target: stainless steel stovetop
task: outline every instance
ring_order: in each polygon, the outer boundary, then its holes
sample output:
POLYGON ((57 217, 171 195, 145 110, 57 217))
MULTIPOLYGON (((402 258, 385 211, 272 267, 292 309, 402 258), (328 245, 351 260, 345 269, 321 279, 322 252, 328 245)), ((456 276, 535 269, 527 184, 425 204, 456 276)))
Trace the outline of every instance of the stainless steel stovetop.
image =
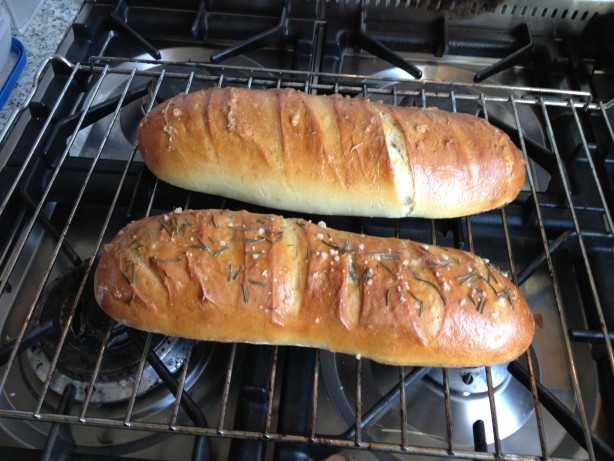
MULTIPOLYGON (((316 7, 315 30, 320 39, 306 68, 287 70, 293 59, 285 49, 275 61, 275 47, 243 53, 215 66, 207 62, 228 43, 220 38, 211 47, 182 42, 160 47, 161 59, 156 61, 131 41, 123 56, 117 32, 102 35, 95 56, 82 63, 56 56, 44 65, 28 106, 16 116, 0 150, 1 180, 0 320, 6 365, 0 369, 0 445, 13 458, 71 452, 74 459, 116 456, 149 459, 386 459, 420 458, 527 459, 600 459, 606 451, 613 413, 606 387, 614 366, 611 341, 602 340, 614 315, 607 301, 614 288, 607 271, 614 268, 611 191, 614 135, 609 104, 582 88, 544 88, 532 65, 515 65, 475 85, 474 75, 500 58, 399 51, 400 56, 421 70, 421 80, 370 54, 348 47, 338 73, 318 72, 317 61, 327 62, 327 15, 334 5, 316 7), (537 332, 530 352, 516 363, 477 369, 420 369, 390 367, 343 355, 306 349, 213 344, 143 334, 115 325, 97 308, 91 292, 91 277, 100 247, 131 219, 180 207, 257 208, 218 197, 188 193, 158 181, 143 167, 135 140, 136 126, 144 113, 171 94, 216 85, 259 87, 289 86, 316 93, 339 93, 404 105, 432 106, 476 114, 507 130, 529 160, 528 179, 518 199, 504 209, 453 221, 325 218, 330 226, 382 236, 396 236, 463 248, 488 258, 516 279, 536 316, 537 332)), ((60 51, 70 57, 96 10, 108 13, 112 5, 87 4, 60 51)), ((351 3, 336 2, 340 12, 352 13, 351 3)), ((210 12, 210 28, 215 31, 216 15, 210 12)))

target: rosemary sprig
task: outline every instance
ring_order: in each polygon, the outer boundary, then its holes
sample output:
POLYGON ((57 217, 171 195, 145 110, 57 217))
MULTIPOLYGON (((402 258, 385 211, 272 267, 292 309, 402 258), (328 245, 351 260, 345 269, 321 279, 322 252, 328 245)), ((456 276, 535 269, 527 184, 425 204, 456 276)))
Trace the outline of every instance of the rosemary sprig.
POLYGON ((410 270, 412 274, 417 280, 427 284, 434 288, 442 299, 445 306, 447 303, 447 301, 445 297, 438 286, 435 284, 427 280, 422 277, 412 268, 410 268, 410 270))
POLYGON ((249 296, 247 286, 244 282, 242 285, 242 291, 244 302, 247 303, 249 302, 249 296))
POLYGON ((248 279, 248 282, 251 284, 256 285, 262 287, 266 287, 266 283, 264 283, 264 282, 252 279, 248 279))
POLYGON ((486 303, 486 296, 484 295, 483 294, 480 298, 480 300, 477 307, 477 311, 481 314, 483 314, 486 303))
POLYGON ((397 277, 397 274, 388 266, 383 262, 379 262, 378 265, 378 267, 382 267, 394 277, 397 277))
POLYGON ((415 295, 412 291, 408 289, 408 292, 412 298, 418 302, 419 308, 419 317, 421 318, 423 314, 424 302, 415 295))
POLYGON ((228 246, 224 246, 219 249, 214 253, 212 255, 213 258, 216 258, 224 252, 230 247, 228 246))
POLYGON ((243 270, 243 266, 241 265, 240 265, 237 271, 232 278, 233 281, 237 279, 237 277, 241 274, 243 270))
POLYGON ((269 240, 267 238, 263 237, 259 238, 249 239, 246 239, 246 243, 250 244, 251 245, 257 245, 257 244, 265 242, 269 242, 269 240))
POLYGON ((192 248, 199 249, 208 253, 212 255, 213 253, 211 249, 207 246, 200 236, 201 235, 197 235, 197 238, 200 244, 201 245, 189 245, 189 248, 192 248))
POLYGON ((464 285, 473 278, 476 277, 476 273, 474 272, 470 272, 467 274, 456 277, 457 280, 463 283, 460 284, 464 285))

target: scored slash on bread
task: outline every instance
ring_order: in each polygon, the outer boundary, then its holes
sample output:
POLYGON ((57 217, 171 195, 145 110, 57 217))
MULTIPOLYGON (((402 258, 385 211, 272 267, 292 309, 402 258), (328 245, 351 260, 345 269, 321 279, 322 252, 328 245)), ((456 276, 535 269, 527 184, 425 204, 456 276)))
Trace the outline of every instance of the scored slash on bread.
POLYGON ((178 211, 164 215, 146 218, 129 224, 103 250, 95 276, 95 296, 102 309, 119 322, 138 329, 170 335, 205 340, 266 344, 311 346, 366 357, 386 364, 463 367, 489 365, 513 360, 530 346, 534 330, 533 317, 522 295, 510 280, 484 259, 466 252, 398 239, 374 237, 325 228, 301 219, 285 219, 280 216, 218 210, 178 211))
POLYGON ((374 103, 366 99, 306 94, 292 89, 261 90, 237 88, 214 88, 174 97, 159 105, 144 117, 139 127, 139 147, 147 167, 163 181, 190 190, 214 194, 276 209, 330 215, 348 215, 378 217, 404 217, 449 218, 478 213, 505 205, 517 196, 525 180, 525 165, 521 153, 505 133, 482 119, 466 114, 374 103))

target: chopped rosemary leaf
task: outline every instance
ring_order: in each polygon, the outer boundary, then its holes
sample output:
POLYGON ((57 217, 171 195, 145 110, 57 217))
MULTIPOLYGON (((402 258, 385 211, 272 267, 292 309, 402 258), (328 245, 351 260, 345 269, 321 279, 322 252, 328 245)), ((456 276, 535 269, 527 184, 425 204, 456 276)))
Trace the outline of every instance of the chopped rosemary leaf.
POLYGON ((244 302, 247 303, 249 302, 249 297, 248 290, 246 284, 242 284, 242 290, 244 302))
POLYGON ((248 279, 248 282, 255 285, 263 287, 266 287, 266 283, 265 283, 261 281, 250 279, 248 279))
POLYGON ((418 303, 419 307, 419 317, 422 317, 423 311, 423 305, 424 305, 423 301, 418 298, 411 290, 407 290, 411 297, 415 299, 418 303))
POLYGON ((240 265, 237 271, 232 278, 233 281, 241 274, 243 270, 243 266, 241 265, 240 265))
POLYGON ((224 252, 230 247, 227 246, 225 246, 221 248, 211 255, 215 258, 222 254, 224 252))
POLYGON ((448 303, 445 297, 438 286, 432 282, 429 281, 423 278, 412 268, 410 268, 410 270, 413 276, 418 280, 429 285, 436 290, 439 295, 442 299, 444 303, 444 305, 448 303))
POLYGON ((386 307, 389 307, 390 295, 390 290, 388 287, 386 290, 386 307))
POLYGON ((339 246, 334 242, 329 242, 323 239, 320 241, 326 245, 334 249, 339 250, 340 250, 339 246))
POLYGON ((456 277, 457 280, 461 282, 462 282, 463 285, 468 281, 472 279, 472 278, 476 276, 475 272, 470 272, 470 273, 460 276, 456 277))
POLYGON ((379 262, 378 264, 378 268, 380 266, 382 267, 394 277, 397 277, 397 274, 389 267, 384 263, 383 262, 379 262))
POLYGON ((483 314, 486 303, 486 296, 482 295, 484 296, 481 296, 479 303, 477 307, 477 311, 481 314, 483 314))
POLYGON ((255 245, 269 240, 263 237, 260 238, 250 239, 245 240, 247 241, 245 242, 251 245, 255 245))
POLYGON ((228 268, 227 281, 231 281, 232 279, 233 272, 233 268, 232 263, 229 263, 228 268))

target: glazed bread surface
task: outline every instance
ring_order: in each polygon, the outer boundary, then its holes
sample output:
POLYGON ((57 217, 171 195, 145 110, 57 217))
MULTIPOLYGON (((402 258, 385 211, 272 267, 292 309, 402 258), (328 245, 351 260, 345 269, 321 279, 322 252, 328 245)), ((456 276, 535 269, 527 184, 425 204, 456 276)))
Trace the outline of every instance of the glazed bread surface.
POLYGON ((363 216, 448 218, 478 213, 505 205, 517 196, 525 180, 525 167, 521 153, 505 133, 479 118, 466 114, 373 103, 366 99, 337 96, 317 96, 290 89, 255 90, 236 88, 214 88, 187 94, 181 94, 155 107, 141 122, 139 128, 139 147, 146 165, 159 178, 173 185, 190 190, 209 193, 277 209, 331 215, 358 215, 363 216))
POLYGON ((484 259, 462 251, 398 239, 368 236, 334 230, 300 219, 285 219, 280 216, 215 210, 177 212, 146 218, 129 224, 103 249, 95 275, 95 296, 102 309, 119 322, 138 329, 170 335, 205 340, 265 344, 310 346, 369 358, 385 364, 458 367, 489 365, 513 360, 530 346, 534 330, 533 317, 523 296, 510 280, 484 259))

